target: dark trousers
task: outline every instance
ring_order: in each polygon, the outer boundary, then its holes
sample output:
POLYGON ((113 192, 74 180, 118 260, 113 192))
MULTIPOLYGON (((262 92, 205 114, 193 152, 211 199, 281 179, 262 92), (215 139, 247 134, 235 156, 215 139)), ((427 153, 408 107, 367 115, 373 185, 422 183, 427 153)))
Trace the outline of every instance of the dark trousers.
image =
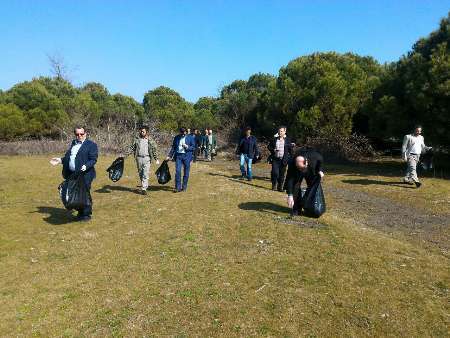
POLYGON ((196 162, 197 161, 197 157, 198 157, 200 153, 200 148, 198 146, 194 149, 193 154, 193 162, 196 162))
MULTIPOLYGON (((91 205, 88 206, 82 209, 77 210, 78 212, 78 216, 80 217, 87 216, 91 216, 92 214, 92 203, 93 205, 92 198, 91 199, 91 205)), ((89 194, 90 197, 91 195, 90 191, 91 189, 92 180, 85 177, 84 182, 87 190, 89 194)))
POLYGON ((287 166, 288 165, 284 164, 282 159, 276 158, 274 157, 272 161, 272 166, 271 177, 272 185, 277 185, 278 189, 282 189, 283 187, 283 183, 285 178, 285 174, 287 166))
MULTIPOLYGON (((91 200, 91 205, 81 210, 78 210, 78 215, 81 216, 91 216, 92 214, 92 197, 91 200)), ((90 189, 88 189, 89 191, 90 194, 90 189)))
MULTIPOLYGON (((304 205, 304 199, 303 199, 306 193, 306 192, 304 189, 303 192, 301 188, 299 185, 298 189, 294 195, 294 202, 293 211, 299 213, 300 213, 304 205)), ((305 189, 308 190, 308 188, 305 189)))
POLYGON ((304 202, 305 198, 304 197, 308 195, 317 178, 316 174, 312 176, 308 176, 304 177, 307 185, 306 189, 302 189, 301 187, 302 177, 296 186, 294 194, 294 202, 293 211, 301 212, 304 206, 304 202))
POLYGON ((176 165, 175 184, 175 188, 177 191, 186 190, 188 182, 190 170, 190 164, 192 159, 192 155, 190 154, 184 154, 180 153, 176 155, 176 165), (183 181, 181 184, 181 173, 183 167, 183 181))

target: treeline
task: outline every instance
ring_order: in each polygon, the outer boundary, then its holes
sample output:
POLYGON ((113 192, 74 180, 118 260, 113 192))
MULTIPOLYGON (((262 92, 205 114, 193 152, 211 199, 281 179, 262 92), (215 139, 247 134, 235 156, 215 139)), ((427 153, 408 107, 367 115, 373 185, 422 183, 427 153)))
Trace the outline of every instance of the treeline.
POLYGON ((141 104, 130 97, 119 94, 111 95, 102 84, 92 82, 78 88, 60 77, 42 77, 18 84, 4 92, 0 92, 0 139, 7 140, 28 137, 58 137, 68 133, 73 123, 83 123, 92 127, 107 128, 116 125, 132 127, 144 122, 156 123, 161 130, 173 130, 182 125, 227 130, 249 125, 261 136, 273 135, 275 128, 281 124, 289 126, 289 134, 301 142, 307 135, 344 137, 356 133, 379 139, 399 138, 411 129, 415 123, 421 123, 424 127, 428 143, 443 146, 449 145, 450 69, 450 14, 440 22, 439 29, 414 44, 411 51, 397 62, 381 65, 371 57, 364 57, 349 53, 317 53, 295 59, 280 69, 277 76, 266 74, 254 74, 246 80, 237 80, 223 87, 218 97, 202 97, 195 103, 190 103, 174 90, 166 87, 159 87, 146 93, 141 104))

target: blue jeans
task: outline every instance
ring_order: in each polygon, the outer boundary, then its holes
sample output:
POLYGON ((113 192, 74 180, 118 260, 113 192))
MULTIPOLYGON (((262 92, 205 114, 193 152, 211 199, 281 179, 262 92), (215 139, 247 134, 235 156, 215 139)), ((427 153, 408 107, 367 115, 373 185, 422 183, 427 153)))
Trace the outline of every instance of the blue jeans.
POLYGON ((182 190, 186 190, 188 182, 190 170, 190 166, 192 159, 192 154, 190 153, 178 153, 176 156, 176 164, 175 185, 175 189, 178 191, 182 190), (183 181, 181 185, 181 172, 182 168, 184 169, 183 176, 183 181))
POLYGON ((252 179, 252 158, 251 158, 246 154, 241 154, 240 157, 240 168, 242 176, 247 177, 247 179, 252 179), (245 164, 247 164, 247 168, 246 170, 245 164))

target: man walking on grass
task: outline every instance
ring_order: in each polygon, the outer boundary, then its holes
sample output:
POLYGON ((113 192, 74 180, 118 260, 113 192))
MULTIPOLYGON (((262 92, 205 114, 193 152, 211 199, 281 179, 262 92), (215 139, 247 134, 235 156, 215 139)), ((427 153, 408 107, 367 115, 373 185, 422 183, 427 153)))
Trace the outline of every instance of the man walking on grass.
POLYGON ((216 135, 214 135, 212 129, 210 128, 209 127, 207 135, 208 139, 208 161, 212 161, 214 156, 216 155, 216 151, 217 143, 216 135))
POLYGON ((242 178, 247 178, 248 182, 252 180, 252 164, 253 160, 259 153, 257 145, 257 141, 255 137, 251 133, 251 127, 246 127, 244 130, 245 134, 240 140, 236 150, 236 154, 240 156, 240 167, 242 178))
MULTIPOLYGON (((62 174, 64 179, 68 179, 73 173, 83 173, 84 182, 90 196, 90 190, 92 182, 96 176, 95 166, 98 156, 98 149, 97 144, 87 138, 85 127, 79 126, 74 128, 75 139, 72 141, 68 150, 62 158, 52 158, 49 162, 53 165, 63 164, 62 174)), ((88 221, 91 219, 92 211, 92 200, 91 204, 83 209, 77 210, 78 212, 77 219, 81 221, 88 221)))
POLYGON ((141 183, 141 193, 146 196, 149 183, 149 178, 150 166, 153 160, 157 165, 159 164, 157 148, 157 145, 153 138, 149 134, 149 128, 146 126, 142 126, 139 130, 139 136, 135 138, 126 155, 134 154, 135 159, 137 167, 138 173, 141 183))
POLYGON ((209 142, 208 133, 209 133, 207 128, 205 128, 205 129, 201 136, 201 149, 205 160, 209 159, 208 158, 208 152, 209 142))
POLYGON ((285 186, 287 193, 287 204, 289 208, 292 208, 291 216, 296 216, 302 213, 303 203, 303 199, 300 186, 303 179, 305 179, 307 186, 307 190, 304 196, 308 195, 308 191, 313 185, 317 179, 322 179, 324 176, 322 165, 323 165, 323 158, 321 154, 316 151, 311 150, 309 151, 303 151, 296 153, 291 161, 290 161, 286 178, 285 186), (298 185, 298 189, 296 189, 296 185, 298 185))
POLYGON ((428 147, 425 145, 423 136, 421 135, 422 131, 422 127, 418 124, 415 128, 413 133, 404 136, 402 147, 402 157, 405 162, 407 162, 407 168, 405 177, 403 178, 403 182, 410 184, 415 184, 418 189, 421 185, 421 183, 417 176, 417 165, 419 161, 421 154, 427 151, 432 149, 432 147, 428 147))
POLYGON ((194 136, 195 144, 195 149, 193 153, 193 162, 196 162, 198 157, 200 154, 201 149, 202 137, 198 129, 194 129, 193 138, 194 136))
POLYGON ((268 146, 268 150, 270 151, 271 155, 272 165, 271 176, 272 186, 272 190, 277 190, 281 192, 283 191, 283 186, 285 175, 287 165, 292 156, 292 142, 290 138, 286 136, 286 127, 283 126, 279 127, 277 136, 272 139, 268 146))
POLYGON ((188 181, 190 172, 190 166, 195 148, 195 140, 193 136, 187 134, 186 128, 182 127, 179 131, 180 131, 179 135, 175 136, 175 137, 172 143, 172 146, 166 160, 175 160, 176 164, 175 187, 175 192, 183 192, 187 190, 188 181), (183 168, 183 180, 181 183, 181 172, 183 168))

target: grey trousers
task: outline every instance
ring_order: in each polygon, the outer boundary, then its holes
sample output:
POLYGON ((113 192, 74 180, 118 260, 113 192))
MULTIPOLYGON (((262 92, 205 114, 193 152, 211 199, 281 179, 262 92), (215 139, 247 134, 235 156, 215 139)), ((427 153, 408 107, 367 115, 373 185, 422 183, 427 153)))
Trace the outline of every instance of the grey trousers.
POLYGON ((406 174, 404 180, 409 182, 413 181, 414 182, 419 182, 419 180, 417 176, 417 170, 416 172, 417 165, 419 161, 419 155, 409 155, 407 159, 407 167, 406 174))
POLYGON ((150 158, 148 157, 138 157, 137 156, 136 161, 139 177, 141 181, 142 190, 147 190, 148 187, 150 167, 150 158))

